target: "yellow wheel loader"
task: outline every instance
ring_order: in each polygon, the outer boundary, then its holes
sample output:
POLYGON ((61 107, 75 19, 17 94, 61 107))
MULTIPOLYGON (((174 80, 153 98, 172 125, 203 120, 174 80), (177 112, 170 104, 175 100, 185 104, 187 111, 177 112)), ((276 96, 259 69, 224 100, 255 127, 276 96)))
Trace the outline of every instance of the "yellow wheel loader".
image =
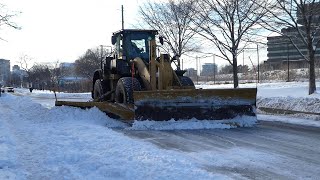
POLYGON ((185 120, 195 118, 199 120, 216 120, 231 119, 237 116, 255 116, 255 109, 257 88, 219 89, 196 89, 191 79, 183 75, 185 71, 178 69, 174 70, 171 65, 174 59, 170 58, 168 54, 160 54, 159 58, 156 55, 156 43, 155 38, 158 32, 155 30, 139 30, 125 29, 114 33, 112 37, 112 43, 114 46, 114 52, 112 57, 106 57, 101 63, 101 69, 95 71, 93 76, 92 93, 93 102, 78 102, 56 101, 56 106, 60 106, 64 105, 84 108, 97 107, 112 117, 128 121, 135 120, 152 120, 161 121, 174 119, 176 120, 181 119, 185 120))

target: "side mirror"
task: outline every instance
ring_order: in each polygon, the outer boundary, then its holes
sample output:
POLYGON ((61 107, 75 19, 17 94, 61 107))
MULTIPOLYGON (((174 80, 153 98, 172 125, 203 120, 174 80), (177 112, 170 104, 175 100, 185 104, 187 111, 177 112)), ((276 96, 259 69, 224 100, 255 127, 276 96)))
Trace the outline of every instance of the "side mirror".
POLYGON ((160 35, 159 40, 161 45, 165 44, 164 43, 162 35, 161 37, 160 35))
POLYGON ((111 41, 113 45, 117 42, 115 41, 117 41, 115 36, 112 36, 111 41))

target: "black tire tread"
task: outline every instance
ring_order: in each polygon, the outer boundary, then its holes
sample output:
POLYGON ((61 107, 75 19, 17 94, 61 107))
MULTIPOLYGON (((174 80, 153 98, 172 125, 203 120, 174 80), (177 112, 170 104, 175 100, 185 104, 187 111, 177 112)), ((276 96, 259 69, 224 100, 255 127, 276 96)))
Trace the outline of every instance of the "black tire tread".
POLYGON ((185 76, 179 76, 179 79, 183 87, 184 86, 193 86, 194 87, 195 86, 193 82, 189 77, 185 76))
POLYGON ((133 95, 133 91, 139 91, 141 90, 141 86, 139 81, 135 78, 127 77, 122 77, 124 78, 120 78, 118 81, 116 89, 116 102, 121 103, 129 104, 133 104, 134 102, 133 95), (123 102, 118 101, 122 98, 118 97, 120 96, 123 95, 123 102), (123 93, 120 92, 123 91, 123 93))
POLYGON ((93 98, 95 99, 99 99, 103 93, 102 84, 101 86, 101 81, 102 80, 98 79, 95 81, 93 93, 93 98))

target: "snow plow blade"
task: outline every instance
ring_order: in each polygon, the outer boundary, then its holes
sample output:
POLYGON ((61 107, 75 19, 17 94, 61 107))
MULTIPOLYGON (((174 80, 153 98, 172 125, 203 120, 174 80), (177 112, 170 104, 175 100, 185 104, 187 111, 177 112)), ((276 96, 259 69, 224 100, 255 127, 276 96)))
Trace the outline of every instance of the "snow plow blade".
POLYGON ((134 92, 134 100, 135 110, 134 114, 135 120, 151 120, 162 121, 174 119, 177 120, 181 119, 182 120, 191 119, 195 118, 199 120, 214 120, 231 119, 241 115, 252 116, 256 116, 255 112, 256 106, 256 100, 257 88, 239 88, 237 89, 177 89, 171 90, 149 91, 138 91, 134 92))
POLYGON ((127 121, 133 120, 134 118, 134 109, 132 103, 131 105, 127 105, 115 103, 103 102, 82 102, 64 101, 55 101, 55 106, 67 106, 76 107, 84 109, 95 107, 104 112, 111 117, 117 119, 121 119, 127 121))

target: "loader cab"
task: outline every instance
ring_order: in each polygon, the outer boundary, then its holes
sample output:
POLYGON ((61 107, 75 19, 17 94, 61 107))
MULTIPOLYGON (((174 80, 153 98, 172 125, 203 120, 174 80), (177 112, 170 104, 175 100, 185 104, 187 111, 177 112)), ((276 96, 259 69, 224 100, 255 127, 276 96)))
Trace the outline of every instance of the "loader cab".
POLYGON ((149 41, 155 39, 155 35, 157 34, 157 30, 133 30, 128 29, 124 30, 121 30, 117 32, 113 33, 112 39, 112 43, 115 47, 115 55, 116 59, 120 59, 129 61, 137 57, 139 57, 147 63, 149 62, 149 58, 150 54, 149 49, 149 41))

